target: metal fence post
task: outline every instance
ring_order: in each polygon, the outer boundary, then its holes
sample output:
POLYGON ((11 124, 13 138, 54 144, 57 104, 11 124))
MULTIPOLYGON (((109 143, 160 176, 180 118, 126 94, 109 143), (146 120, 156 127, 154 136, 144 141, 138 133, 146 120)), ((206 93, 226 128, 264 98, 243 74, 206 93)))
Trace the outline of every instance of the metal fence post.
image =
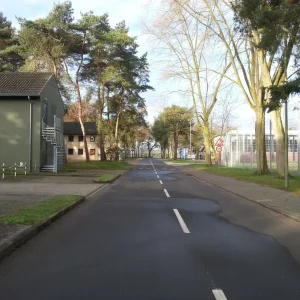
POLYGON ((239 164, 239 157, 240 159, 239 152, 239 135, 237 131, 236 138, 236 154, 237 152, 236 157, 236 165, 239 164))
POLYGON ((253 135, 251 134, 250 136, 251 140, 250 144, 250 148, 251 162, 250 160, 251 166, 251 170, 253 167, 253 135))

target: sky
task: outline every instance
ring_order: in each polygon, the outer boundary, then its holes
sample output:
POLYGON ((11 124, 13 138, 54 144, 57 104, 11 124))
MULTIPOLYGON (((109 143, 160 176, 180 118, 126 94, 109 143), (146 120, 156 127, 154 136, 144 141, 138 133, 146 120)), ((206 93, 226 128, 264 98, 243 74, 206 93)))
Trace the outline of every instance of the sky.
MULTIPOLYGON (((139 54, 148 53, 148 58, 150 66, 150 83, 156 90, 148 92, 143 95, 146 100, 148 115, 147 119, 151 124, 154 119, 162 110, 164 106, 169 106, 173 104, 189 107, 192 101, 173 92, 178 89, 178 83, 163 81, 160 76, 161 68, 156 62, 156 57, 152 52, 151 45, 147 36, 143 32, 143 21, 147 13, 147 4, 152 0, 83 0, 72 0, 76 18, 80 16, 80 12, 86 12, 91 10, 96 14, 101 15, 105 13, 109 14, 110 23, 112 26, 121 21, 125 20, 131 35, 136 36, 139 46, 139 54)), ((1 0, 1 10, 8 19, 13 22, 13 25, 18 28, 18 23, 16 17, 23 17, 29 19, 34 19, 46 16, 53 7, 53 1, 37 0, 17 0, 7 1, 1 0)), ((241 131, 246 130, 254 130, 254 112, 245 104, 243 104, 242 96, 237 95, 241 103, 239 107, 235 109, 232 124, 239 127, 241 131)), ((290 121, 291 125, 296 124, 297 118, 297 113, 292 110, 297 103, 296 98, 290 106, 290 121)))

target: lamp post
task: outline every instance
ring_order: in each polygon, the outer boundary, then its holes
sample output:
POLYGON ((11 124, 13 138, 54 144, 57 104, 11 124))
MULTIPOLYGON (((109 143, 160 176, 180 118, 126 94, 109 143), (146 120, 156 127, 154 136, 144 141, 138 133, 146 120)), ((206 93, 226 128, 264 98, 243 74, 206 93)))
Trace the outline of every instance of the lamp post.
POLYGON ((289 180, 288 176, 289 172, 288 155, 288 108, 287 99, 285 102, 285 188, 288 188, 289 184, 289 180))

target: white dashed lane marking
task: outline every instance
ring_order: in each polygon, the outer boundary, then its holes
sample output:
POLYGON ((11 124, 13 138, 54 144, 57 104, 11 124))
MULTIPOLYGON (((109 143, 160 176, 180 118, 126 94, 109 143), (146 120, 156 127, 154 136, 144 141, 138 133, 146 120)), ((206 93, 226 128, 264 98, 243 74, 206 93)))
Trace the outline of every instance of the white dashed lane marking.
POLYGON ((165 188, 164 191, 167 197, 171 197, 170 196, 168 192, 165 188))
POLYGON ((190 233, 190 232, 184 221, 181 216, 178 210, 177 209, 173 209, 174 212, 177 218, 182 229, 184 233, 190 233))
POLYGON ((218 289, 216 289, 212 290, 212 291, 216 299, 217 300, 227 300, 226 296, 225 295, 222 290, 218 289))

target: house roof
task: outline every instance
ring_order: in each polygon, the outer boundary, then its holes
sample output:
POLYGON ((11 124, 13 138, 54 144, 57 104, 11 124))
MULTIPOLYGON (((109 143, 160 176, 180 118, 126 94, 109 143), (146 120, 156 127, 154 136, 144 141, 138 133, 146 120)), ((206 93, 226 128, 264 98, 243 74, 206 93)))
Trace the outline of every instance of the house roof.
POLYGON ((11 72, 0 72, 0 96, 39 96, 47 83, 53 75, 50 73, 45 73, 11 72))
MULTIPOLYGON (((81 127, 79 122, 64 122, 64 134, 67 135, 81 135, 82 133, 81 127)), ((87 135, 96 135, 98 134, 96 122, 85 122, 84 124, 85 130, 87 135)))

